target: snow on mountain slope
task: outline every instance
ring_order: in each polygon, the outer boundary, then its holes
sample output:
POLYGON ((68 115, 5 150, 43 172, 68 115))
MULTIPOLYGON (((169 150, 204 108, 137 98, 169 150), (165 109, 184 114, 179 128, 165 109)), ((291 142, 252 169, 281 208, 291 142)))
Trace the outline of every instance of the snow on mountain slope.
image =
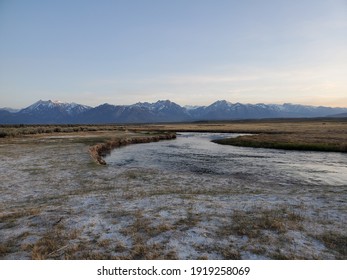
POLYGON ((337 108, 318 106, 320 107, 286 103, 282 104, 265 104, 261 103, 255 104, 232 103, 225 100, 219 100, 208 106, 187 106, 183 107, 169 100, 160 100, 154 103, 145 102, 141 102, 131 105, 118 105, 104 104, 93 108, 85 105, 48 100, 48 101, 39 100, 35 103, 19 111, 14 113, 2 110, 0 116, 0 124, 10 123, 37 124, 62 123, 139 123, 162 122, 178 122, 208 120, 227 120, 250 119, 275 118, 299 118, 322 117, 344 113, 347 111, 347 108, 337 108))
POLYGON ((63 113, 70 115, 81 113, 91 108, 91 107, 84 105, 73 103, 65 103, 58 101, 53 101, 49 100, 47 101, 39 100, 39 101, 20 111, 22 113, 32 113, 46 111, 53 110, 57 110, 63 113))

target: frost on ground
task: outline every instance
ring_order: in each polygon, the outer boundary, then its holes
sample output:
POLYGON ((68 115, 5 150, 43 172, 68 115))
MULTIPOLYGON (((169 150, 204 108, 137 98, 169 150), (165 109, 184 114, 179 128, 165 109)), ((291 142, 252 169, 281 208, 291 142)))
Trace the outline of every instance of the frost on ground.
POLYGON ((7 259, 347 259, 346 217, 347 213, 347 185, 327 186, 319 184, 296 185, 295 181, 289 188, 270 180, 267 185, 258 184, 256 180, 243 176, 226 177, 204 173, 194 176, 187 172, 173 172, 151 168, 128 168, 111 165, 103 166, 96 165, 88 155, 88 145, 70 138, 30 138, 0 144, 1 165, 0 206, 0 259, 7 259))

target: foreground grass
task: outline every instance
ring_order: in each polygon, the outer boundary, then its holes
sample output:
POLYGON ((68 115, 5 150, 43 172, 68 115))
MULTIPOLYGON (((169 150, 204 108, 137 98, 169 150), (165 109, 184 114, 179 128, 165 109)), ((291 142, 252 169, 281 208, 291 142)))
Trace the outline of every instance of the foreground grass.
POLYGON ((269 141, 273 138, 296 142, 301 133, 300 141, 320 143, 326 141, 337 144, 344 143, 346 124, 342 122, 277 122, 189 124, 113 127, 110 131, 95 127, 96 131, 80 131, 76 134, 62 131, 46 135, 39 134, 22 137, 1 139, 0 152, 4 171, 0 188, 2 194, 0 212, 0 259, 253 259, 347 259, 345 226, 346 184, 337 186, 311 185, 303 183, 281 181, 277 182, 249 180, 245 177, 226 178, 204 174, 181 174, 134 168, 126 170, 112 164, 103 169, 92 163, 87 152, 89 146, 119 138, 157 134, 148 131, 182 130, 262 133, 251 137, 260 136, 269 141))
POLYGON ((176 243, 194 233, 194 239, 186 241, 187 250, 195 250, 196 259, 220 258, 225 259, 242 259, 242 252, 247 252, 267 258, 274 259, 321 259, 322 255, 311 253, 305 254, 300 247, 310 243, 315 244, 319 243, 323 250, 332 254, 337 259, 345 259, 347 255, 347 236, 343 233, 330 230, 318 233, 312 232, 304 226, 308 218, 295 208, 284 205, 278 205, 273 208, 265 206, 256 207, 246 210, 236 209, 224 217, 219 217, 205 213, 198 213, 191 207, 184 209, 185 214, 181 217, 174 217, 167 219, 146 213, 147 209, 122 211, 118 212, 109 210, 113 217, 127 217, 128 221, 127 225, 111 231, 118 234, 110 234, 110 232, 106 229, 117 224, 105 224, 106 221, 102 220, 87 227, 73 228, 67 226, 68 218, 61 218, 50 223, 48 227, 37 236, 34 232, 26 232, 5 243, 0 243, 0 260, 8 255, 20 251, 26 254, 28 258, 36 260, 51 259, 104 259, 127 260, 180 259, 179 252, 182 248, 173 246, 170 242, 173 238, 176 243), (90 227, 97 227, 102 224, 108 232, 108 236, 102 232, 86 237, 86 231, 90 227), (209 227, 197 234, 206 222, 215 220, 217 227, 209 227))
POLYGON ((341 254, 342 258, 346 259, 347 255, 347 235, 338 234, 334 232, 325 232, 327 233, 316 235, 314 235, 314 239, 315 238, 323 243, 326 247, 330 249, 338 252, 341 254))

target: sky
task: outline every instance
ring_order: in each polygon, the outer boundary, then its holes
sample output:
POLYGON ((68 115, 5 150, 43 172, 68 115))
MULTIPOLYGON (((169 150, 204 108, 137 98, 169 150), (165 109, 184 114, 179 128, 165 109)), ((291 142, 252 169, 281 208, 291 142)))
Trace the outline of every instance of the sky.
POLYGON ((347 107, 347 0, 151 0, 62 0, 58 1, 30 0, 0 0, 0 107, 23 108, 39 100, 57 100, 95 106, 105 103, 123 105, 168 99, 181 105, 208 105, 217 100, 227 100, 231 102, 279 104, 286 102, 302 104, 347 107))

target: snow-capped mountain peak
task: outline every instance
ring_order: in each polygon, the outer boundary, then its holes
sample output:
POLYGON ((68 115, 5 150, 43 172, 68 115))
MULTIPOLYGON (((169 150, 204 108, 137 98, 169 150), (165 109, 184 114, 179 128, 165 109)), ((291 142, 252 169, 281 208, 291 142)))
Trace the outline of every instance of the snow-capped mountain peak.
POLYGON ((154 103, 143 102, 140 102, 130 106, 134 106, 148 109, 149 110, 158 112, 159 111, 165 110, 169 110, 173 108, 179 108, 183 109, 184 108, 175 103, 170 101, 171 100, 160 100, 154 103))
POLYGON ((220 100, 215 102, 208 106, 187 106, 183 107, 169 100, 160 100, 153 103, 145 102, 141 102, 131 105, 116 105, 106 104, 100 105, 94 108, 76 103, 67 103, 49 100, 47 101, 40 100, 35 103, 17 112, 12 113, 5 110, 0 110, 0 123, 23 123, 27 124, 68 123, 135 123, 158 122, 178 122, 182 121, 219 120, 255 119, 268 118, 303 118, 322 117, 339 114, 343 114, 347 112, 347 108, 341 108, 321 107, 293 104, 288 103, 280 104, 265 104, 261 103, 255 104, 232 103, 225 100, 220 100))
POLYGON ((80 113, 87 110, 92 108, 88 106, 75 103, 66 103, 59 101, 54 101, 50 100, 46 101, 40 100, 26 108, 23 109, 19 112, 24 113, 32 113, 42 111, 40 112, 45 112, 50 110, 54 110, 59 111, 62 113, 69 114, 80 113))
POLYGON ((233 105, 231 102, 224 100, 219 100, 215 102, 210 105, 209 107, 217 107, 222 106, 227 107, 233 105))

